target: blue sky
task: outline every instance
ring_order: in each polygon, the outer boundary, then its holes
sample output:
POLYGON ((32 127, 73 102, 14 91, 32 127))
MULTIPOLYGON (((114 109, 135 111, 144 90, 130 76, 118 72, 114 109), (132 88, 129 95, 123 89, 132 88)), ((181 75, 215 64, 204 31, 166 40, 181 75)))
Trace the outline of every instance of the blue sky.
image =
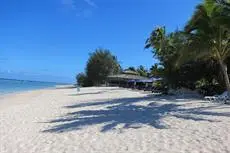
POLYGON ((19 0, 1 0, 0 9, 0 77, 46 81, 69 82, 74 82, 75 74, 83 71, 90 52, 99 47, 110 49, 118 58, 123 67, 143 65, 148 68, 156 62, 152 57, 151 51, 144 50, 144 45, 145 41, 155 26, 166 25, 168 32, 183 27, 192 14, 194 7, 202 0, 19 0))

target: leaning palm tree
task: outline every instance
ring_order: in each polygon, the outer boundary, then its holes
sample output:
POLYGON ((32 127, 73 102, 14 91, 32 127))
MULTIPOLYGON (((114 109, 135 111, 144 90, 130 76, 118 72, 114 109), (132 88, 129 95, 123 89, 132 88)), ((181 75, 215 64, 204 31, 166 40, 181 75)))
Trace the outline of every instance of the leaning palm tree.
MULTIPOLYGON (((179 59, 186 59, 181 57, 185 56, 187 60, 192 58, 207 59, 212 59, 217 60, 219 64, 221 69, 227 90, 230 92, 230 84, 227 70, 227 66, 224 61, 230 56, 230 16, 228 16, 229 12, 226 12, 228 8, 223 6, 218 0, 204 0, 204 3, 197 6, 195 12, 185 28, 185 32, 188 34, 187 45, 183 49, 182 55, 179 59), (186 55, 190 55, 187 58, 186 55)), ((224 0, 226 7, 228 2, 224 0)))

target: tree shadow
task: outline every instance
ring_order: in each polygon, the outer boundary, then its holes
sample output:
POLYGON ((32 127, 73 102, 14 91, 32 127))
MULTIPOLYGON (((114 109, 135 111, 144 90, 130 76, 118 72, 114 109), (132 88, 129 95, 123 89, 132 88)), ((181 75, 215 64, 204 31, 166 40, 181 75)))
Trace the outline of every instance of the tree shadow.
POLYGON ((76 96, 89 95, 94 95, 101 94, 112 91, 117 91, 115 90, 119 91, 123 89, 117 88, 110 88, 112 89, 101 90, 103 91, 92 92, 88 92, 84 93, 83 91, 83 93, 79 92, 74 94, 70 94, 67 96, 76 96))
POLYGON ((73 105, 65 106, 65 108, 77 108, 86 107, 104 105, 108 105, 119 104, 120 106, 123 105, 128 105, 133 103, 138 102, 145 100, 145 101, 152 100, 152 97, 148 96, 144 97, 128 98, 117 99, 105 100, 106 101, 100 100, 88 103, 78 103, 73 105))
POLYGON ((101 91, 97 92, 93 92, 83 93, 69 94, 69 96, 76 96, 89 95, 95 95, 105 93, 107 91, 101 91))
POLYGON ((184 102, 188 102, 192 100, 201 100, 200 98, 188 97, 186 99, 182 98, 179 98, 175 96, 163 96, 159 95, 159 96, 151 94, 148 94, 148 95, 140 97, 120 98, 108 100, 106 101, 105 99, 104 101, 100 99, 93 102, 87 103, 78 103, 73 105, 65 106, 65 108, 77 108, 86 107, 102 105, 106 105, 119 104, 120 106, 125 105, 127 105, 139 102, 146 101, 162 101, 160 102, 168 101, 179 102, 183 101, 184 102))
POLYGON ((145 97, 129 98, 124 98, 116 99, 105 101, 101 101, 89 103, 78 104, 64 107, 67 109, 72 109, 81 108, 81 110, 66 114, 66 115, 48 122, 47 123, 51 124, 51 128, 43 131, 44 132, 58 133, 71 131, 75 130, 79 130, 87 126, 102 124, 101 132, 105 132, 116 129, 119 125, 120 129, 136 128, 140 128, 145 125, 150 126, 157 129, 164 129, 171 128, 162 120, 166 117, 170 116, 181 119, 188 120, 199 121, 214 122, 218 122, 217 120, 209 119, 210 117, 215 116, 221 116, 230 117, 230 113, 220 113, 207 110, 218 106, 210 106, 204 107, 188 108, 184 107, 186 103, 191 101, 188 99, 184 100, 183 104, 177 102, 178 99, 171 97, 166 98, 160 97, 154 98, 150 96, 145 97), (98 108, 90 109, 91 106, 103 106, 104 109, 98 108), (168 100, 176 102, 174 103, 169 103, 169 101, 165 103, 163 102, 168 100), (149 103, 146 105, 140 105, 147 102, 149 103))

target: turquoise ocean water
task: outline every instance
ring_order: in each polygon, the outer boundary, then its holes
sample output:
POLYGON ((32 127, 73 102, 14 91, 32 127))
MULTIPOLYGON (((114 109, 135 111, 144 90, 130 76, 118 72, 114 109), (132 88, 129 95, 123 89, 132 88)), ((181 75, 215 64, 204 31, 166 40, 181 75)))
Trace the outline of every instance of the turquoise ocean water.
POLYGON ((55 87, 56 85, 60 85, 62 84, 47 82, 30 81, 22 80, 14 80, 4 79, 0 79, 0 95, 5 94, 16 92, 18 92, 32 90, 40 89, 49 88, 55 87))

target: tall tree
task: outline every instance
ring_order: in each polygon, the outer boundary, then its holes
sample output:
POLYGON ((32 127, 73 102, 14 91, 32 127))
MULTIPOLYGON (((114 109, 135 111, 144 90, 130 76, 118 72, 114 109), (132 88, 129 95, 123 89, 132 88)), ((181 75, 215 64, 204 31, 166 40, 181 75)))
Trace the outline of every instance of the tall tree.
POLYGON ((108 50, 99 48, 100 49, 96 49, 95 52, 91 53, 87 63, 86 69, 86 73, 88 80, 92 82, 94 86, 95 85, 99 85, 103 83, 105 83, 106 80, 108 75, 116 74, 120 72, 121 70, 120 64, 119 63, 116 57, 108 50))
POLYGON ((178 61, 185 61, 197 59, 214 59, 219 63, 226 87, 230 93, 230 85, 227 68, 227 65, 225 64, 226 60, 230 55, 230 32, 228 26, 230 23, 229 16, 227 16, 225 8, 221 5, 215 0, 204 0, 204 2, 196 7, 196 10, 192 17, 185 28, 186 33, 188 33, 188 39, 186 43, 186 47, 182 49, 181 55, 178 61))
POLYGON ((183 45, 185 40, 186 40, 186 35, 185 37, 184 33, 177 31, 172 33, 166 34, 166 32, 165 27, 157 27, 151 34, 149 38, 147 39, 145 48, 152 48, 152 51, 154 55, 160 61, 159 65, 160 64, 164 70, 164 75, 167 82, 173 87, 175 86, 175 80, 178 76, 177 74, 177 70, 175 66, 176 64, 176 59, 178 58, 180 49, 183 45))

